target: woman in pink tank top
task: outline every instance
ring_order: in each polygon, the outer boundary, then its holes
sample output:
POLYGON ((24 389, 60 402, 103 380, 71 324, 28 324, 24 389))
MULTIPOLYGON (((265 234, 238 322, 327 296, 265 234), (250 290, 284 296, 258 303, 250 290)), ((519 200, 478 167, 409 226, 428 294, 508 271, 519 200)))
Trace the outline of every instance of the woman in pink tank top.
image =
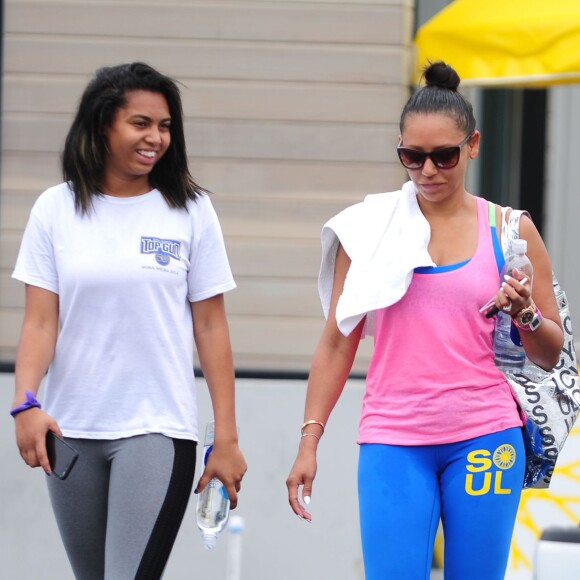
MULTIPOLYGON (((372 235, 360 223, 361 210, 345 210, 344 216, 353 216, 347 231, 364 231, 355 247, 337 231, 333 284, 326 324, 312 362, 298 454, 287 480, 289 503, 299 517, 312 520, 304 504, 309 504, 317 468, 316 451, 325 425, 349 375, 365 324, 374 318, 374 352, 368 372, 359 432, 359 511, 366 580, 429 579, 435 533, 441 520, 445 542, 444 567, 446 580, 499 580, 504 577, 523 478, 525 459, 519 414, 509 386, 493 361, 494 318, 486 318, 479 310, 486 302, 510 314, 528 358, 548 371, 557 363, 564 337, 552 288, 550 260, 539 233, 529 218, 522 218, 519 236, 527 241, 528 255, 534 267, 533 284, 521 271, 500 279, 502 257, 495 223, 501 219, 501 209, 465 191, 465 175, 470 160, 478 156, 480 139, 471 105, 458 90, 460 80, 453 68, 439 61, 428 66, 424 74, 426 85, 409 99, 402 112, 397 153, 414 186, 414 201, 429 233, 425 246, 433 266, 412 269, 403 296, 380 306, 354 305, 351 310, 359 315, 353 331, 342 333, 336 305, 347 300, 346 276, 350 269, 348 284, 356 284, 354 260, 373 261, 364 251, 387 254, 386 264, 397 261, 405 247, 380 248, 364 241, 372 235)), ((364 284, 382 284, 392 274, 388 266, 365 276, 364 284)), ((406 228, 386 214, 384 226, 406 228)))

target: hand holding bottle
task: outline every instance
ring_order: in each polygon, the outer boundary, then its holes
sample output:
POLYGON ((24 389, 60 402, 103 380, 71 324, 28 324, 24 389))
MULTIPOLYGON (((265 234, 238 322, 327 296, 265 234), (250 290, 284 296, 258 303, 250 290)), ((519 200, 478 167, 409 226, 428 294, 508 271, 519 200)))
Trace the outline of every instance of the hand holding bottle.
POLYGON ((502 271, 503 281, 497 294, 488 301, 480 310, 488 318, 494 316, 501 310, 511 315, 519 311, 527 305, 531 296, 533 276, 533 267, 529 259, 526 255, 527 247, 527 240, 518 239, 511 241, 509 254, 502 271))
POLYGON ((217 444, 215 440, 215 424, 212 420, 206 427, 202 461, 203 472, 195 492, 198 496, 196 515, 198 527, 202 533, 204 549, 213 549, 216 544, 218 535, 226 526, 230 511, 237 503, 237 493, 240 489, 241 480, 246 470, 246 463, 235 441, 230 445, 221 443, 217 444), (232 500, 232 494, 235 498, 235 504, 232 500))
POLYGON ((511 252, 506 261, 503 272, 504 280, 494 300, 495 305, 498 309, 494 338, 494 359, 497 366, 501 368, 521 368, 525 360, 525 354, 518 330, 514 325, 511 318, 530 303, 533 272, 533 266, 525 253, 527 249, 527 244, 525 240, 516 239, 512 241, 510 248, 511 252))
POLYGON ((236 509, 238 501, 238 493, 241 488, 241 481, 247 468, 245 460, 236 442, 218 442, 212 444, 212 448, 211 452, 205 460, 204 469, 196 488, 195 493, 201 493, 212 479, 218 478, 223 484, 229 497, 231 509, 236 509))

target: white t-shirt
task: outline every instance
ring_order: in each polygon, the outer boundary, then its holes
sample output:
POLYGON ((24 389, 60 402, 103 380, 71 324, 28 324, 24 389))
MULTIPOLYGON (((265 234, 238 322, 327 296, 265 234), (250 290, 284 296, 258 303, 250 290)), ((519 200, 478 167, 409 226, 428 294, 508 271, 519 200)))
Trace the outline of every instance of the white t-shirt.
POLYGON ((208 196, 204 195, 189 203, 187 210, 170 208, 158 190, 134 197, 93 196, 93 211, 83 217, 75 210, 73 194, 66 183, 46 190, 36 201, 24 234, 13 277, 27 283, 59 294, 59 333, 55 354, 47 377, 44 408, 58 423, 65 436, 95 439, 114 439, 154 432, 177 438, 198 440, 197 411, 193 370, 194 342, 190 302, 199 301, 235 288, 218 219, 208 196))

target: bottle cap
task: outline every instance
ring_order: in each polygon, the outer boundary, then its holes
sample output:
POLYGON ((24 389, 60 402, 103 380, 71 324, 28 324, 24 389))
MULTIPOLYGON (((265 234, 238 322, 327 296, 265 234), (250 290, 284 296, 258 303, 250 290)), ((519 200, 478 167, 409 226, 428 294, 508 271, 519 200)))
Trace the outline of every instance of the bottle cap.
POLYGON ((202 538, 203 548, 207 550, 211 550, 214 549, 217 543, 217 535, 208 533, 203 533, 202 538))
POLYGON ((516 239, 512 240, 511 245, 511 249, 513 253, 519 253, 517 254, 526 253, 527 249, 527 241, 523 239, 516 239))

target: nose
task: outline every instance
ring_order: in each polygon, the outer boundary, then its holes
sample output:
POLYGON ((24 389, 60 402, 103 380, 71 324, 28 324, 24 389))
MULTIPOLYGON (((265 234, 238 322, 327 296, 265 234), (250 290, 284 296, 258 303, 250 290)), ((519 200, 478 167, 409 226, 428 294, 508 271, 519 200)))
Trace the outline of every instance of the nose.
POLYGON ((433 162, 430 156, 427 156, 425 160, 424 164, 422 168, 422 174, 426 176, 432 176, 436 174, 438 170, 437 168, 433 162))
POLYGON ((161 143, 162 139, 162 137, 161 132, 157 126, 153 125, 152 125, 147 133, 146 138, 147 142, 151 143, 152 144, 157 144, 161 143))

